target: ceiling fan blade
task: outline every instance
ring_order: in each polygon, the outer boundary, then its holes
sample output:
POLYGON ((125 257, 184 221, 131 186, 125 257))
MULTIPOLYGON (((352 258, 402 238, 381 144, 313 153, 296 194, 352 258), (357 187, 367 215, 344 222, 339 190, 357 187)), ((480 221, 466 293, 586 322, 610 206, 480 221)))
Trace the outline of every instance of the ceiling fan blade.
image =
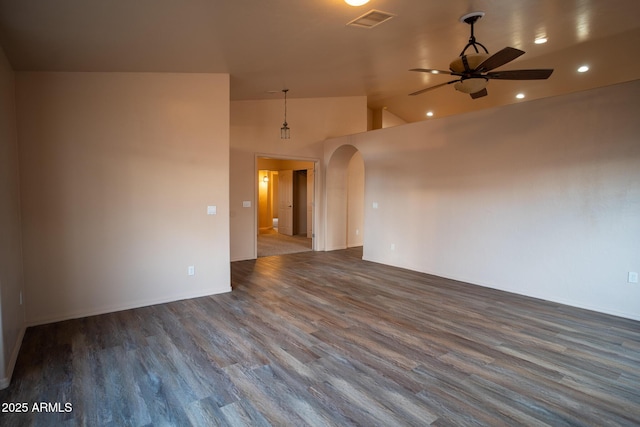
POLYGON ((470 95, 472 99, 475 99, 489 95, 486 88, 474 93, 471 93, 470 95))
POLYGON ((460 75, 457 73, 453 73, 450 71, 441 70, 433 69, 417 68, 413 68, 415 69, 411 69, 408 71, 414 71, 435 74, 457 75, 460 75))
POLYGON ((479 72, 484 72, 492 70, 505 64, 512 61, 525 53, 524 51, 510 47, 507 47, 503 49, 492 55, 476 67, 474 71, 479 72))
POLYGON ((484 77, 491 79, 516 80, 537 80, 548 79, 554 70, 552 69, 529 69, 527 70, 512 70, 492 72, 487 73, 484 77))
POLYGON ((414 96, 419 95, 425 92, 433 90, 459 81, 461 80, 453 80, 448 82, 429 87, 409 94, 409 96, 414 96))

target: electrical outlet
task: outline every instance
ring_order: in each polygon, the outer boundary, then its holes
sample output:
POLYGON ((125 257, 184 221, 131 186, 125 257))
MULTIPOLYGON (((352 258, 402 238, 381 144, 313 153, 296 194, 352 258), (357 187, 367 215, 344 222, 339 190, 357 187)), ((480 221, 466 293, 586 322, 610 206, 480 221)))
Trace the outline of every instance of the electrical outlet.
POLYGON ((190 276, 194 276, 195 274, 195 266, 188 266, 188 275, 190 276))
POLYGON ((639 279, 638 272, 629 272, 628 275, 628 282, 631 283, 638 283, 639 279))
POLYGON ((396 246, 395 244, 391 244, 391 251, 395 251, 396 247, 396 246))

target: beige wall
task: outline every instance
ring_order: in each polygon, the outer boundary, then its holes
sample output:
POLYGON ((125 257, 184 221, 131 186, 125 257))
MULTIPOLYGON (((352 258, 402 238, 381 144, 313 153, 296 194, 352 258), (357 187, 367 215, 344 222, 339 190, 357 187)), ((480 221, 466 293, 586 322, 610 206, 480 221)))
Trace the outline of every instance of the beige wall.
POLYGON ((347 247, 355 247, 363 245, 364 220, 364 197, 365 175, 364 162, 360 152, 355 152, 349 162, 347 172, 347 247))
MULTIPOLYGON (((366 168, 364 259, 443 276, 517 293, 640 320, 640 285, 627 283, 628 271, 640 271, 640 154, 640 122, 636 119, 640 106, 640 80, 605 88, 379 130, 327 141, 327 159, 339 147, 353 145, 362 153, 366 168)), ((328 218, 333 205, 327 204, 328 218)))
MULTIPOLYGON (((366 97, 362 97, 287 99, 287 120, 291 129, 291 140, 281 140, 279 130, 283 120, 284 105, 282 99, 261 101, 231 101, 231 135, 230 176, 231 256, 232 260, 252 259, 256 257, 256 209, 258 189, 256 155, 314 161, 323 159, 323 141, 327 138, 366 131, 367 123, 366 97), (251 208, 243 208, 242 201, 251 201, 251 208)), ((319 219, 316 229, 316 239, 320 249, 324 249, 324 235, 323 222, 319 214, 323 210, 322 200, 316 200, 315 217, 319 219)), ((318 194, 323 194, 323 164, 316 175, 318 194)), ((293 89, 288 95, 295 95, 293 89)))
POLYGON ((19 302, 23 286, 23 268, 21 250, 20 195, 15 100, 15 75, 3 51, 0 47, 0 315, 0 322, 2 337, 0 341, 0 389, 8 386, 24 331, 25 323, 24 305, 19 302))
POLYGON ((385 109, 382 109, 382 124, 381 128, 385 128, 397 126, 404 124, 407 124, 407 122, 401 118, 385 109))
POLYGON ((20 149, 26 301, 28 323, 35 324, 222 292, 230 291, 228 217, 229 163, 229 75, 202 74, 89 73, 17 73, 17 102, 20 149), (217 205, 217 215, 206 215, 207 205, 217 205), (196 276, 187 276, 188 265, 195 265, 196 276))

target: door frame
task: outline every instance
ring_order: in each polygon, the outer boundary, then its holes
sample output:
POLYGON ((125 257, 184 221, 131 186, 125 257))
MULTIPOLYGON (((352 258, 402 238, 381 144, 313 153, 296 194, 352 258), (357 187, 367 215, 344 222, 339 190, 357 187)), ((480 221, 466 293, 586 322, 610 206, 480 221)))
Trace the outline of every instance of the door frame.
POLYGON ((258 160, 262 158, 266 159, 293 161, 297 161, 313 163, 314 174, 313 191, 312 231, 312 251, 320 251, 319 232, 320 204, 320 183, 321 179, 320 160, 321 159, 301 156, 292 156, 280 154, 264 153, 254 153, 254 166, 253 170, 254 194, 254 198, 255 202, 253 207, 254 225, 254 259, 257 259, 257 235, 259 227, 259 177, 258 160))

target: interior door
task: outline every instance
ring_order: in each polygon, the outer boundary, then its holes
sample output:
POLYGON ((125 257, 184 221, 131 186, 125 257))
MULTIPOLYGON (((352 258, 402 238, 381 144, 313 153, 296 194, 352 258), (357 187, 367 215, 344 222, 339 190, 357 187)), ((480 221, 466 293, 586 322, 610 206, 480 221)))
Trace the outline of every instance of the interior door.
POLYGON ((307 169, 307 199, 306 203, 307 207, 307 238, 313 238, 313 219, 314 185, 314 169, 307 169))
POLYGON ((279 210, 278 229, 279 233, 291 236, 293 235, 293 170, 281 170, 278 174, 278 182, 279 210))

